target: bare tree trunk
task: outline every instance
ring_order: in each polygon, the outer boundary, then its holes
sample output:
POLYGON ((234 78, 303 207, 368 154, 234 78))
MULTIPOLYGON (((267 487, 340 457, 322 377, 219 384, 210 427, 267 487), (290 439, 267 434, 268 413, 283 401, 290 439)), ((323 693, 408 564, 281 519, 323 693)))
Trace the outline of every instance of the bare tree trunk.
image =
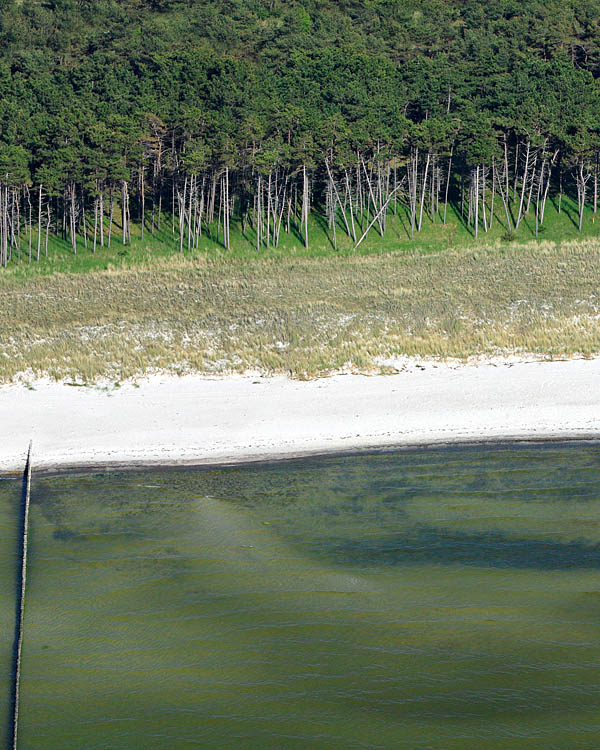
POLYGON ((262 182, 260 172, 258 176, 258 181, 256 199, 256 243, 257 251, 261 250, 260 249, 261 239, 261 209, 262 187, 262 182))
POLYGON ((225 185, 225 202, 224 225, 225 246, 228 251, 230 248, 230 210, 229 177, 229 168, 226 166, 225 173, 225 177, 224 181, 225 185))
POLYGON ((152 190, 152 207, 151 230, 151 234, 154 235, 155 231, 155 223, 156 201, 156 172, 157 174, 156 162, 153 169, 152 190))
POLYGON ((27 185, 25 189, 28 208, 28 263, 31 264, 32 256, 32 207, 30 193, 29 188, 27 185))
MULTIPOLYGON (((190 250, 192 245, 192 219, 193 197, 195 188, 196 178, 193 174, 189 179, 189 186, 187 199, 187 203, 184 198, 184 208, 187 204, 187 215, 186 217, 187 229, 187 249, 190 250)), ((187 177, 186 179, 186 185, 187 183, 187 177)))
POLYGON ((506 171, 508 167, 508 164, 505 153, 504 168, 505 171, 503 176, 497 178, 497 184, 501 199, 504 207, 507 225, 507 231, 511 234, 513 230, 509 203, 510 197, 510 193, 505 191, 510 189, 506 171))
POLYGON ((426 161, 423 180, 421 194, 419 216, 418 224, 417 229, 420 233, 422 225, 423 211, 425 196, 427 181, 428 170, 430 164, 431 154, 428 150, 426 161))
POLYGON ((285 212, 286 204, 286 200, 288 189, 288 178, 287 175, 284 184, 282 197, 280 203, 281 207, 279 213, 276 233, 275 240, 275 244, 278 248, 279 244, 279 241, 281 226, 283 220, 283 216, 285 212))
POLYGON ((0 184, 0 261, 3 267, 6 267, 7 263, 7 233, 8 229, 7 224, 7 215, 6 196, 7 188, 0 184))
POLYGON ((222 181, 221 177, 221 186, 219 190, 219 202, 217 220, 217 226, 216 241, 218 244, 219 240, 221 223, 221 219, 223 203, 223 196, 222 181))
POLYGON ((557 155, 556 151, 552 158, 548 164, 548 173, 546 178, 545 187, 543 193, 542 205, 541 209, 540 220, 540 224, 543 225, 545 213, 545 208, 551 180, 551 175, 554 162, 557 155))
POLYGON ((199 216, 197 232, 197 246, 199 246, 199 239, 202 235, 202 220, 204 212, 205 202, 205 186, 206 178, 204 175, 202 179, 201 195, 199 209, 199 216))
POLYGON ((81 200, 81 213, 82 217, 81 220, 81 224, 83 228, 84 246, 87 250, 87 229, 85 211, 85 198, 83 193, 83 189, 82 187, 81 200))
POLYGON ((110 250, 111 244, 112 230, 114 215, 114 198, 112 190, 112 186, 111 185, 109 193, 110 206, 109 223, 108 232, 107 245, 110 250))
POLYGON ((127 228, 127 183, 123 179, 121 184, 122 190, 122 244, 126 245, 128 233, 127 228))
POLYGON ((589 174, 585 175, 584 163, 581 159, 577 168, 577 185, 578 193, 579 215, 579 221, 578 228, 580 233, 582 231, 583 219, 586 194, 586 184, 589 178, 589 174))
POLYGON ((335 214, 336 204, 334 200, 333 189, 333 185, 330 179, 330 206, 331 224, 333 236, 334 251, 338 252, 337 251, 336 221, 335 214))
POLYGON ((526 149, 526 155, 524 171, 522 185, 519 209, 516 222, 515 223, 515 229, 517 229, 523 217, 523 207, 527 181, 529 165, 530 149, 530 142, 528 139, 526 149))
POLYGON ((363 159, 363 168, 365 176, 369 190, 369 194, 370 200, 373 205, 373 214, 377 216, 377 224, 378 222, 380 236, 384 236, 384 230, 382 218, 382 213, 379 209, 379 203, 374 193, 371 180, 365 164, 363 159))
POLYGON ((97 244, 98 219, 98 209, 99 199, 97 195, 94 200, 94 221, 93 240, 93 244, 92 251, 95 255, 97 244))
POLYGON ((415 147, 411 153, 411 161, 408 172, 410 177, 409 182, 409 194, 411 226, 410 238, 414 240, 414 234, 416 221, 417 201, 417 187, 418 165, 418 147, 415 147))
POLYGON ((184 183, 184 191, 182 196, 178 188, 177 192, 179 216, 179 252, 182 253, 183 249, 184 225, 185 221, 185 209, 187 194, 187 189, 188 179, 186 175, 184 183))
POLYGON ((352 238, 355 244, 356 242, 356 231, 354 219, 353 203, 352 198, 350 183, 350 179, 347 170, 345 170, 345 176, 346 188, 350 213, 351 227, 352 238))
POLYGON ((494 214, 495 194, 496 187, 495 172, 495 168, 493 160, 492 163, 492 185, 491 202, 490 211, 489 228, 491 229, 493 225, 494 214))
POLYGON ((75 215, 76 210, 75 203, 75 183, 71 181, 70 186, 70 228, 71 240, 74 254, 77 254, 76 236, 75 215))
POLYGON ((302 207, 304 230, 304 243, 306 248, 308 248, 308 227, 309 205, 309 190, 306 166, 307 165, 303 164, 303 203, 302 207))
POLYGON ((484 163, 481 168, 481 181, 482 203, 482 217, 484 228, 484 230, 487 234, 488 230, 486 207, 486 168, 484 163))
POLYGON ((215 210, 216 192, 216 172, 214 172, 212 179, 211 193, 209 207, 209 222, 211 225, 214 221, 215 210))
POLYGON ((51 222, 51 216, 50 201, 48 201, 47 206, 47 221, 45 235, 45 257, 49 256, 48 255, 48 245, 49 233, 51 222))
POLYGON ((527 215, 529 214, 533 191, 534 191, 536 170, 538 157, 538 150, 536 149, 533 163, 531 173, 531 182, 529 191, 528 196, 527 207, 525 213, 527 215))
POLYGON ((99 191, 99 219, 100 239, 100 243, 103 248, 104 246, 104 184, 100 185, 99 183, 98 187, 99 191))
POLYGON ((436 180, 437 158, 435 154, 432 159, 431 174, 430 197, 430 212, 432 223, 435 224, 435 216, 436 212, 435 203, 436 180))
POLYGON ((39 186, 38 199, 38 233, 37 244, 36 259, 38 263, 40 259, 41 245, 41 238, 42 208, 43 188, 41 182, 39 186))
POLYGON ((387 206, 395 194, 399 187, 398 187, 388 196, 385 202, 378 212, 374 217, 356 244, 354 249, 357 249, 367 235, 373 225, 377 222, 379 217, 378 214, 384 211, 387 206))
MULTIPOLYGON (((461 217, 464 221, 464 189, 465 165, 463 160, 461 164, 461 192, 460 209, 461 217)), ((469 217, 468 223, 471 221, 469 217)))
POLYGON ((479 237, 478 236, 479 214, 478 215, 479 197, 479 166, 477 166, 475 174, 474 193, 474 230, 475 238, 479 237))
POLYGON ((356 172, 357 192, 358 206, 360 209, 360 220, 359 220, 361 231, 363 230, 364 225, 363 204, 363 200, 362 179, 360 169, 360 157, 357 151, 357 165, 356 172))
POLYGON ((272 193, 272 173, 270 170, 269 172, 267 184, 267 196, 266 219, 266 246, 268 249, 270 245, 271 231, 271 215, 272 193))
POLYGON ((595 223, 595 217, 597 212, 598 192, 598 166, 599 158, 597 150, 595 154, 594 173, 594 185, 593 208, 593 223, 595 223))
MULTIPOLYGON (((513 202, 516 201, 517 189, 519 169, 518 170, 519 155, 520 145, 520 141, 517 139, 515 150, 514 171, 513 194, 513 202)), ((518 226, 518 221, 515 225, 518 226)))
POLYGON ((172 179, 172 234, 175 235, 175 174, 173 174, 172 179))
POLYGON ((506 200, 506 206, 508 206, 510 199, 509 172, 508 150, 506 133, 504 133, 503 141, 504 151, 504 170, 505 186, 504 193, 506 200))
MULTIPOLYGON (((347 220, 345 208, 341 201, 337 187, 335 184, 327 158, 325 162, 327 170, 330 180, 333 192, 334 192, 336 201, 340 208, 342 216, 348 236, 353 236, 355 241, 355 233, 351 230, 347 220)), ((350 204, 351 218, 352 216, 352 208, 350 204)), ((346 175, 346 181, 347 179, 347 173, 346 175)))
POLYGON ((140 186, 141 208, 141 239, 143 242, 144 236, 145 214, 145 171, 143 165, 140 165, 140 186))
POLYGON ((446 223, 447 214, 448 196, 452 165, 453 154, 453 150, 454 144, 452 144, 450 152, 449 159, 448 169, 446 183, 444 201, 444 207, 443 220, 444 226, 446 223))
POLYGON ((540 171, 540 176, 538 180, 536 200, 536 207, 535 215, 536 220, 535 235, 537 239, 539 230, 540 200, 541 188, 543 182, 544 174, 545 163, 546 162, 542 161, 542 165, 540 171))

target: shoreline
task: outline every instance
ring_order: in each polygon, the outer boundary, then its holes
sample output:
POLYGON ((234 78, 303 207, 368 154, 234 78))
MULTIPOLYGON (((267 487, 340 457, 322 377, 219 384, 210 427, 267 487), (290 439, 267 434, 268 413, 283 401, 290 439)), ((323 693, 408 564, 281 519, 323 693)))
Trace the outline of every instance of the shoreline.
POLYGON ((516 361, 512 359, 463 364, 428 361, 403 363, 398 374, 377 376, 341 374, 310 381, 291 380, 283 376, 240 375, 220 377, 154 375, 138 383, 126 383, 120 387, 94 386, 78 387, 46 381, 0 387, 0 417, 4 438, 0 458, 0 474, 22 472, 29 440, 33 438, 36 473, 192 466, 211 468, 305 458, 469 444, 532 442, 600 439, 600 360, 516 361))
MULTIPOLYGON (((571 445, 575 443, 600 443, 600 432, 592 434, 571 436, 559 434, 540 437, 529 437, 509 436, 502 438, 456 440, 440 442, 394 444, 325 452, 311 452, 292 454, 273 454, 248 458, 240 457, 228 461, 193 459, 169 462, 164 460, 104 463, 43 465, 35 469, 36 476, 41 477, 58 476, 68 474, 114 473, 156 470, 174 471, 189 469, 207 471, 241 467, 249 468, 323 459, 349 458, 368 455, 381 455, 404 452, 484 447, 500 449, 531 445, 571 445)), ((21 478, 25 467, 8 471, 0 471, 0 478, 21 478)))

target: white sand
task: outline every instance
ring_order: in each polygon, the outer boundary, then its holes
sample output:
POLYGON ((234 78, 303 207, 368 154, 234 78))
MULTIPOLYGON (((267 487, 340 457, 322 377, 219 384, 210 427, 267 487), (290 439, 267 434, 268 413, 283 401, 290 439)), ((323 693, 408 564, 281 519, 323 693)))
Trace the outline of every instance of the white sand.
POLYGON ((2 427, 0 471, 22 470, 29 439, 34 440, 35 468, 86 465, 102 466, 123 463, 224 463, 381 447, 455 441, 555 437, 600 437, 600 359, 550 362, 491 363, 459 366, 448 364, 409 365, 403 372, 390 376, 339 375, 304 383, 282 377, 236 376, 214 379, 191 376, 181 378, 162 376, 109 390, 96 387, 73 387, 59 383, 34 383, 35 391, 17 385, 0 387, 0 423, 2 427))

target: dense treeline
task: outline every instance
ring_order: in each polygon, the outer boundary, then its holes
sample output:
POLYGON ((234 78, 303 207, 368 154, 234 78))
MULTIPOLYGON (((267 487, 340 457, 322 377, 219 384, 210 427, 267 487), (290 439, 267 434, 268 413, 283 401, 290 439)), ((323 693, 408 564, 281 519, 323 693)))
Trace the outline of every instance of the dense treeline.
POLYGON ((326 222, 334 244, 342 231, 358 246, 370 230, 383 234, 391 211, 405 210, 410 237, 421 231, 424 221, 444 222, 451 201, 477 236, 499 220, 511 234, 528 214, 541 228, 550 194, 560 203, 565 190, 578 197, 580 229, 585 205, 597 208, 600 139, 600 7, 596 1, 470 0, 133 0, 0 0, 0 262, 45 255, 50 233, 59 233, 77 249, 110 246, 116 230, 122 243, 130 242, 132 221, 142 234, 168 227, 178 238, 180 249, 196 247, 207 230, 228 248, 232 222, 259 248, 278 244, 282 232, 295 232, 307 246, 309 215, 316 213, 326 222))

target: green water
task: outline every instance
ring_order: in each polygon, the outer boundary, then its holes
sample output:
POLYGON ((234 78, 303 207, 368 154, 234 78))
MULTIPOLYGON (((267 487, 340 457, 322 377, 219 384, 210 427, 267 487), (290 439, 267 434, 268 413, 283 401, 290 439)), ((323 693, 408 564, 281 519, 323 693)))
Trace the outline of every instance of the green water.
MULTIPOLYGON (((441 750, 600 748, 600 447, 594 444, 443 449, 315 460, 250 468, 96 474, 33 478, 30 554, 22 675, 20 738, 22 750, 237 748, 429 748, 441 750)), ((0 608, 3 730, 7 732, 20 482, 0 480, 0 608)))

